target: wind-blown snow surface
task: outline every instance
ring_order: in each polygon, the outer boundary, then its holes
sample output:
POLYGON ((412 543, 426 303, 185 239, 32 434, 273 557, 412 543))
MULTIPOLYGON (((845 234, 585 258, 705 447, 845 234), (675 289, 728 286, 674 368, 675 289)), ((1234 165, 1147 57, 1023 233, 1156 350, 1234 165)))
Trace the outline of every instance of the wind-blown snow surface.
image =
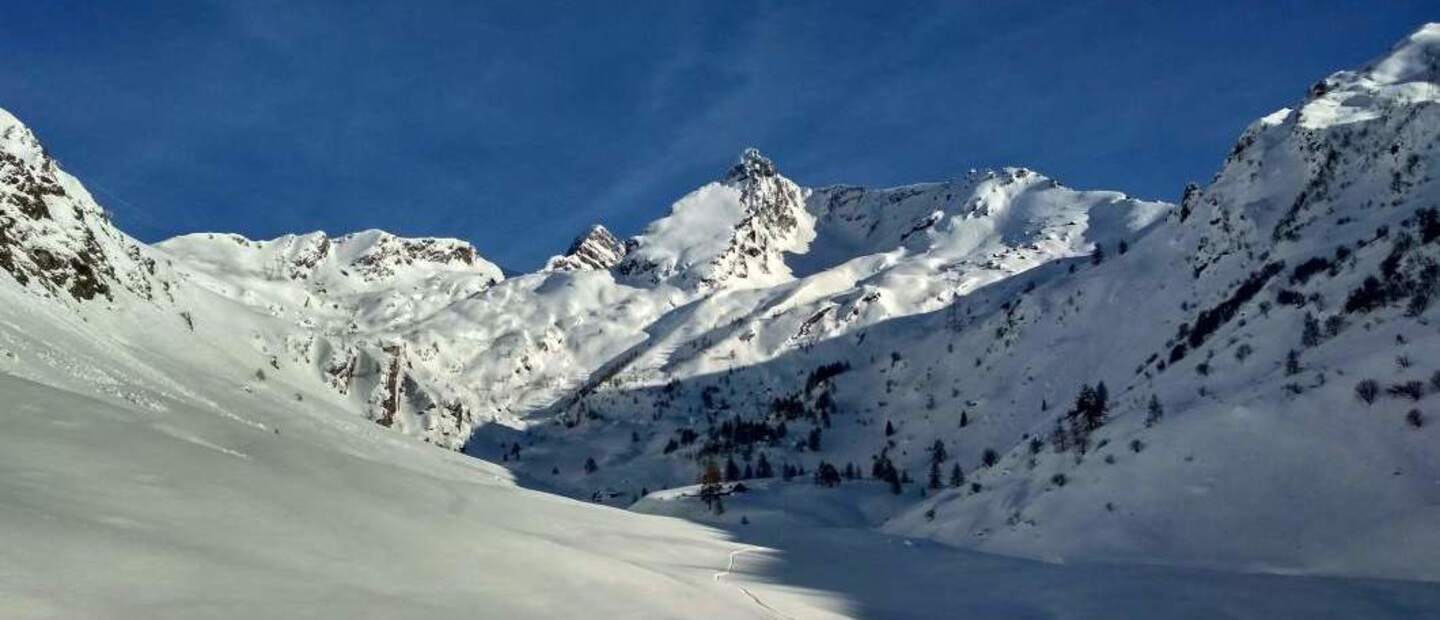
POLYGON ((158 413, 126 408, 0 374, 0 387, 7 399, 0 442, 0 560, 0 615, 9 618, 145 618, 646 617, 765 617, 712 578, 734 547, 702 528, 674 519, 650 518, 516 489, 502 469, 456 455, 451 458, 370 432, 352 434, 344 451, 330 448, 322 435, 343 433, 248 410, 249 421, 281 430, 277 433, 176 403, 158 413))
MULTIPOLYGON (((133 604, 133 615, 183 614, 191 603, 222 616, 246 613, 239 601, 277 590, 274 613, 468 611, 513 585, 497 615, 595 610, 643 615, 899 615, 881 585, 909 583, 888 554, 870 590, 814 560, 832 556, 820 541, 852 535, 856 549, 880 550, 917 536, 960 547, 1078 565, 1107 585, 1063 592, 1037 608, 975 607, 993 613, 1124 615, 1172 598, 1094 602, 1140 570, 1159 592, 1176 593, 1206 570, 1440 580, 1440 454, 1435 447, 1440 371, 1435 295, 1440 294, 1440 26, 1430 25, 1365 69, 1327 77, 1296 106, 1261 119, 1245 132, 1210 186, 1188 188, 1179 206, 1069 188, 1027 168, 977 171, 949 181, 884 189, 800 187, 752 149, 724 176, 679 200, 669 214, 624 244, 597 227, 541 272, 506 278, 464 241, 314 233, 259 242, 222 234, 193 234, 150 247, 124 236, 15 118, 0 113, 0 383, 8 400, 3 508, 0 551, 26 561, 73 538, 110 554, 101 564, 161 568, 198 565, 193 584, 234 584, 205 593, 182 579, 142 597, 116 572, 86 573, 90 591, 56 590, 77 561, 66 555, 30 573, 0 570, 4 605, 62 616, 133 604), (691 483, 703 462, 735 463, 735 478, 803 468, 798 480, 762 479, 740 509, 712 518, 657 490, 691 483), (732 569, 757 553, 721 541, 721 533, 522 491, 500 469, 416 440, 499 462, 524 485, 610 504, 710 521, 791 559, 745 578, 732 569), (822 463, 861 472, 832 490, 808 482, 822 463), (546 609, 524 599, 573 590, 576 608, 546 609), (849 527, 851 532, 779 536, 824 513, 816 528, 849 527), (1097 570, 1092 563, 1116 561, 1191 568, 1097 570), (1096 413, 1085 395, 1103 381, 1109 406, 1096 413), (891 467, 899 495, 870 479, 891 467), (326 599, 287 584, 319 579, 326 599), (594 579, 619 600, 594 601, 594 579), (785 594, 767 579, 807 589, 785 594)), ((1323 587, 1356 616, 1433 610, 1433 584, 1353 588, 1302 579, 1279 610, 1297 611, 1323 587)), ((937 565, 1050 576, 1035 584, 1070 582, 1064 570, 923 546, 937 565)), ((1252 577, 1214 577, 1212 607, 1165 607, 1170 613, 1264 615, 1262 603, 1216 608, 1215 600, 1255 600, 1252 577)))

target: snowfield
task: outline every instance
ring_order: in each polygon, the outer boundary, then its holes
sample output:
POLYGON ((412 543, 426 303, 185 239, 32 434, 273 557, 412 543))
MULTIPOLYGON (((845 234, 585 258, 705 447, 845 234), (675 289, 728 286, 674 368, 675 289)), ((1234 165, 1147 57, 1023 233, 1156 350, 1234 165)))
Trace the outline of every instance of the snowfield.
POLYGON ((557 617, 730 618, 926 618, 961 613, 987 616, 1097 618, 1142 615, 1169 617, 1413 618, 1440 607, 1440 587, 1427 583, 1264 576, 1127 565, 1055 565, 967 552, 864 530, 854 507, 896 502, 879 484, 825 495, 799 484, 775 507, 735 499, 728 514, 754 523, 737 529, 674 493, 653 498, 640 508, 732 527, 732 534, 686 521, 595 506, 515 487, 501 468, 365 427, 341 450, 326 444, 333 429, 315 429, 257 409, 247 423, 168 401, 164 413, 107 402, 8 376, 0 376, 8 404, 0 417, 7 430, 0 438, 0 562, 0 615, 9 618, 553 618, 557 617))
POLYGON ((461 239, 404 239, 378 230, 338 236, 318 232, 259 241, 222 233, 195 233, 150 246, 128 237, 19 120, 0 110, 0 617, 12 618, 493 617, 931 618, 936 617, 1422 617, 1440 614, 1440 160, 1440 25, 1430 24, 1366 67, 1322 79, 1299 101, 1250 125, 1208 185, 1187 187, 1176 205, 1066 186, 1031 169, 1007 168, 899 188, 801 187, 754 149, 636 236, 622 241, 597 224, 538 272, 508 277, 461 239), (702 471, 723 495, 724 512, 697 499, 702 471))
POLYGON ((712 577, 736 547, 707 529, 675 519, 650 518, 517 489, 501 469, 433 449, 397 448, 384 436, 365 437, 366 456, 327 448, 322 438, 281 421, 284 415, 257 417, 281 432, 241 424, 199 409, 175 406, 163 413, 134 410, 3 375, 5 434, 0 439, 0 525, 0 615, 9 618, 352 618, 765 617, 712 577))

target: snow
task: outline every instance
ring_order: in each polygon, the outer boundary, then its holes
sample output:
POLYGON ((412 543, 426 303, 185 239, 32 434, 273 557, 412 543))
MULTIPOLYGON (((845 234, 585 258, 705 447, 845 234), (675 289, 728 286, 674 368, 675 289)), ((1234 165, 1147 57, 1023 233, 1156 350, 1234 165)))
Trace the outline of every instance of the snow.
POLYGON ((761 617, 710 577, 734 546, 700 527, 673 519, 649 518, 520 490, 507 483, 502 469, 435 451, 395 451, 381 438, 370 438, 366 456, 326 449, 325 439, 284 422, 283 414, 264 417, 279 433, 237 425, 199 410, 174 405, 163 417, 193 430, 173 431, 142 413, 2 375, 0 389, 7 395, 0 465, 7 472, 0 493, 0 569, 0 615, 10 618, 79 617, 134 618, 191 617, 504 617, 761 617))
POLYGON ((1389 54, 1357 72, 1339 72, 1323 81, 1324 90, 1301 110, 1301 126, 1312 129, 1322 129, 1333 126, 1370 121, 1381 117, 1387 108, 1399 105, 1413 105, 1428 101, 1440 101, 1440 25, 1428 24, 1397 45, 1389 54))
POLYGON ((1429 25, 1365 69, 1334 74, 1298 103, 1251 124, 1208 187, 1187 190, 1180 206, 1072 187, 1023 167, 973 172, 959 179, 889 188, 801 187, 752 149, 726 174, 678 200, 667 215, 624 244, 597 226, 543 271, 509 278, 461 239, 405 239, 376 230, 335 237, 319 232, 259 242, 218 232, 189 235, 148 247, 125 235, 15 118, 0 121, 0 394, 0 606, 4 617, 476 616, 809 617, 1062 616, 1414 617, 1438 609, 1440 458, 1433 439, 1440 382, 1439 225, 1425 216, 1440 195, 1439 26, 1429 25), (865 477, 825 490, 799 479, 751 479, 717 517, 689 496, 700 465, 710 459, 753 467, 763 455, 776 466, 856 465, 865 477), (1079 450, 1067 415, 1082 387, 1104 381, 1111 406, 1079 450), (925 489, 936 440, 947 448, 941 471, 962 466, 965 484, 925 489), (869 476, 881 456, 914 478, 896 494, 869 476), (1362 378, 1380 382, 1373 403, 1356 398, 1362 378), (1146 419, 1152 397, 1165 416, 1146 419))
POLYGON ((736 226, 744 214, 739 189, 718 183, 710 183, 692 192, 675 203, 669 217, 662 218, 651 224, 641 236, 639 248, 632 254, 637 258, 657 265, 661 272, 668 273, 703 264, 721 253, 728 245, 729 239, 716 236, 713 232, 736 226))
POLYGON ((1435 82, 1440 75, 1440 24, 1431 23, 1425 25, 1396 46, 1389 55, 1374 63, 1366 71, 1375 81, 1385 84, 1398 84, 1408 82, 1435 82))
POLYGON ((805 480, 788 483, 761 483, 748 492, 728 496, 724 515, 713 515, 697 498, 685 496, 695 488, 652 494, 633 508, 642 512, 679 516, 725 528, 748 547, 730 552, 734 564, 725 570, 724 580, 747 587, 780 617, 826 618, 831 617, 882 618, 989 617, 1078 618, 1149 617, 1182 618, 1238 617, 1376 618, 1424 615, 1440 604, 1440 588, 1433 583, 1250 574, 1136 564, 1100 563, 1049 563, 990 555, 859 528, 872 517, 855 511, 897 501, 878 483, 844 483, 839 489, 821 490, 805 480), (828 591, 847 593, 844 601, 818 601, 815 594, 828 591), (775 580, 792 586, 781 590, 769 587, 775 580))
POLYGON ((717 288, 763 287, 785 283, 791 279, 790 267, 784 262, 784 253, 804 253, 814 235, 814 218, 805 207, 805 190, 779 174, 775 164, 752 148, 742 152, 741 159, 720 182, 705 185, 675 203, 669 216, 656 221, 626 245, 631 249, 616 270, 641 284, 671 284, 690 291, 717 288))

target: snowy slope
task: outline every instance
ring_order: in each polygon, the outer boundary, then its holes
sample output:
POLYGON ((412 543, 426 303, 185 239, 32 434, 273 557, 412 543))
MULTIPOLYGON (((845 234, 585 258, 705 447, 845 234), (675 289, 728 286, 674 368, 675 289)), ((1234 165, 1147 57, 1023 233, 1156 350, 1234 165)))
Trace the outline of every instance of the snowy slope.
MULTIPOLYGON (((960 201, 945 184, 874 192, 837 188, 812 192, 815 236, 791 264, 794 279, 764 289, 717 292, 648 329, 653 346, 629 352, 635 360, 571 405, 573 430, 534 429, 515 469, 564 492, 628 501, 646 490, 694 478, 700 461, 732 459, 754 473, 760 458, 813 471, 823 461, 872 474, 877 459, 892 463, 914 480, 902 492, 919 500, 937 439, 947 448, 940 479, 948 490, 952 467, 961 465, 966 482, 904 510, 885 529, 981 549, 1055 560, 1097 559, 1172 563, 1249 570, 1440 578, 1434 523, 1440 463, 1431 439, 1440 345, 1432 328, 1440 230, 1436 220, 1437 27, 1429 26, 1369 68, 1325 79, 1296 109, 1265 117, 1244 134, 1210 187, 1188 190, 1180 208, 1116 207, 1120 197, 1089 193, 1087 200, 1011 200, 983 207, 987 182, 1014 183, 1015 172, 985 174, 960 201), (1109 406, 1096 419, 1083 420, 1074 406, 1083 388, 1104 382, 1109 406), (1367 378, 1378 383, 1373 404, 1356 397, 1367 378), (991 255, 1019 266, 986 273, 991 255), (1147 425, 1152 397, 1164 416, 1147 425), (599 469, 587 474, 578 465, 592 457, 599 469), (907 217, 872 216, 882 208, 907 217)), ((483 431, 474 452, 498 458, 515 438, 483 431)))
MULTIPOLYGON (((0 373, 7 405, 0 414, 6 431, 0 438, 0 566, 0 615, 10 618, 492 617, 496 618, 611 617, 768 617, 739 591, 712 579, 738 547, 697 526, 671 519, 649 518, 518 489, 503 469, 406 439, 375 425, 351 422, 353 414, 261 386, 227 390, 212 384, 216 376, 175 364, 163 374, 217 399, 203 404, 114 367, 105 370, 136 401, 88 396, 0 373)), ((47 364, 36 349, 52 345, 104 367, 103 351, 83 343, 88 334, 72 333, 18 347, 26 336, 5 328, 7 367, 63 384, 69 368, 47 364)))
MULTIPOLYGON (((281 363, 271 338, 295 328, 290 319, 193 283, 200 268, 187 265, 161 300, 124 288, 123 270, 103 274, 111 296, 73 297, 70 289, 34 280, 22 285, 8 269, 0 287, 0 427, 0 615, 9 618, 238 618, 271 617, 374 618, 733 617, 772 617, 743 590, 715 578, 740 548, 710 529, 671 519, 649 517, 520 489, 502 468, 430 445, 368 422, 311 367, 281 363)), ((98 235, 162 264, 176 257, 137 243, 95 220, 98 235)), ((834 594, 815 593, 799 613, 835 608, 834 594)), ((80 193, 45 197, 50 209, 80 193)), ((78 209, 100 213, 87 196, 78 209)), ((757 576, 749 591, 758 591, 766 580, 757 576)), ((35 217, 37 227, 63 225, 35 217)))
MULTIPOLYGON (((1089 454, 1012 451, 999 467, 975 477, 992 490, 980 494, 950 491, 898 520, 891 528, 990 549, 1037 556, 1144 557, 1274 568, 1435 578, 1440 575, 1440 543, 1432 527, 1440 502, 1440 454, 1434 450, 1432 395, 1440 391, 1440 342, 1432 326, 1440 250, 1436 148, 1440 140, 1440 26, 1428 26, 1366 69, 1327 77, 1298 107, 1265 118, 1246 132, 1211 186, 1189 193, 1177 214, 1129 255, 1029 299, 1008 319, 1004 347, 1014 354, 986 365, 961 388, 1010 409, 1036 411, 1036 395, 1063 409, 1075 398, 1058 390, 1104 380, 1118 403, 1092 443, 1110 442, 1089 454), (1078 369, 1024 354, 1078 332, 1105 334, 1070 347, 1088 366, 1078 369), (1041 389, 1004 390, 1004 378, 1035 377, 1041 389), (1168 413, 1147 429, 1147 400, 1154 395, 1168 413), (1050 320, 1034 310, 1068 305, 1071 316, 1050 320), (1147 317, 1131 329, 1114 329, 1112 316, 1147 317), (1381 394, 1370 403, 1360 395, 1365 380, 1376 380, 1381 394)), ((1044 437, 1049 414, 1009 429, 1044 437)))
MULTIPOLYGON (((1244 133, 1209 186, 1187 188, 1178 206, 1069 187, 1024 167, 972 172, 959 179, 891 188, 802 187, 753 149, 720 178, 683 197, 638 236, 622 242, 597 225, 539 272, 506 277, 463 240, 399 238, 376 230, 331 238, 321 232, 260 242, 223 234, 186 235, 149 248, 116 230, 77 181, 62 172, 17 119, 0 116, 0 372, 30 410, 52 403, 139 425, 123 432, 144 450, 207 449, 196 471, 266 487, 275 473, 231 473, 229 460, 290 462, 307 477, 278 485, 295 492, 331 481, 354 462, 387 491, 394 504, 435 506, 453 496, 427 491, 455 470, 504 477, 500 470, 411 441, 417 439, 501 464, 523 485, 618 506, 705 519, 646 492, 692 483, 705 463, 734 464, 734 477, 759 479, 761 509, 714 520, 734 529, 743 515, 823 527, 864 528, 1044 561, 1153 563, 1235 571, 1440 580, 1440 540, 1432 527, 1440 501, 1440 456, 1431 437, 1440 421, 1440 336, 1433 328, 1440 282, 1440 105, 1440 26, 1430 25, 1369 66, 1323 79, 1296 106, 1260 119, 1244 133), (825 463, 859 475, 842 477, 842 491, 809 483, 825 463)), ((591 510, 496 483, 474 491, 511 511, 485 527, 519 529, 543 547, 591 510), (541 529, 524 529, 520 515, 564 505, 541 529)), ((709 533, 670 524, 704 562, 724 548, 709 533)), ((459 514, 403 526, 457 537, 468 503, 459 514)), ((651 526, 617 517, 606 540, 644 539, 651 526)), ((345 492, 329 512, 371 511, 374 502, 345 492)), ((123 469, 126 450, 95 450, 94 468, 123 469)), ((30 416, 16 445, 53 440, 30 416)), ((286 498, 254 494, 274 511, 303 510, 286 498)), ((519 588, 551 576, 523 564, 519 588)), ((834 599, 806 594, 799 604, 834 610, 834 599)), ((750 595, 722 587, 715 609, 750 595)), ((39 506, 50 500, 28 486, 14 495, 39 506)), ((125 512, 117 500, 71 512, 125 512)), ((416 546, 417 576, 437 550, 416 546)), ((641 550, 634 566, 669 561, 641 550)), ((155 506, 152 520, 182 506, 155 506)))

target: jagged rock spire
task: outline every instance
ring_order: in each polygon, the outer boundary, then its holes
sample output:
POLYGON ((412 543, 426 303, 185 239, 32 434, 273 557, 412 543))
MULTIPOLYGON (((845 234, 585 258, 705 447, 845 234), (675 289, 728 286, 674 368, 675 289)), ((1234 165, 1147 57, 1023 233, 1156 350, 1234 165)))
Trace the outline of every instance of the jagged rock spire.
POLYGON ((761 154, 757 148, 750 147, 743 150, 739 162, 732 167, 725 178, 727 182, 733 183, 750 179, 769 178, 778 176, 778 170, 773 161, 761 154))
POLYGON ((626 253, 626 246, 601 224, 595 224, 575 239, 563 255, 552 257, 547 263, 545 270, 553 271, 607 270, 621 261, 626 253))

